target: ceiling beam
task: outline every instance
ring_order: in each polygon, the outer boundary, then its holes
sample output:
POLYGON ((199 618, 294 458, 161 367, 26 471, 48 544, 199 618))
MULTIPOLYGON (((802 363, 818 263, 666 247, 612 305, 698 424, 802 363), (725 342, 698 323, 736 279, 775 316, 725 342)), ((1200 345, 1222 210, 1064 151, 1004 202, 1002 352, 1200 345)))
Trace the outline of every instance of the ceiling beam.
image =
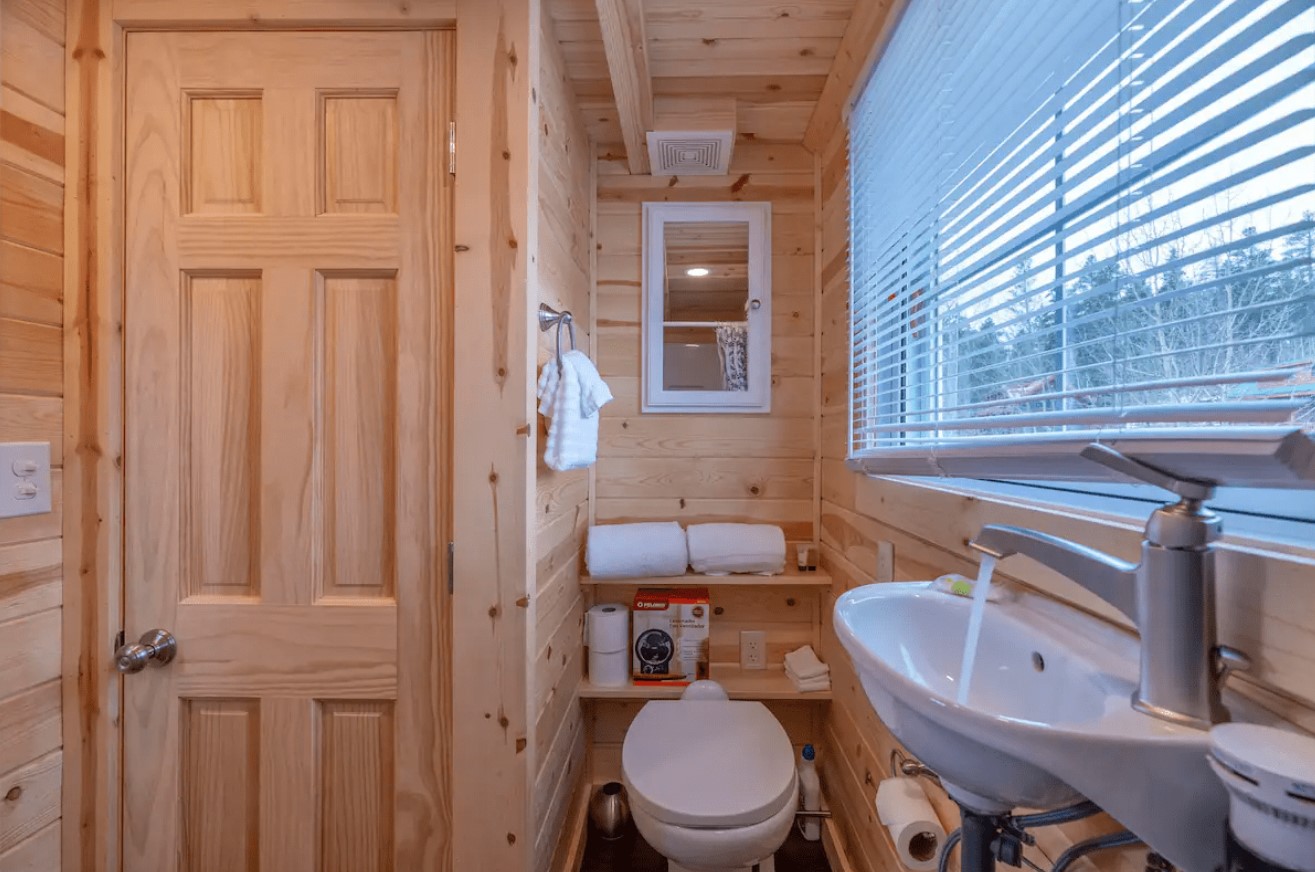
POLYGON ((650 171, 645 133, 653 128, 653 95, 641 0, 596 0, 605 53, 631 175, 647 175, 650 171))
POLYGON ((820 153, 837 127, 845 122, 848 107, 855 84, 870 68, 880 46, 884 47, 908 0, 858 0, 827 77, 826 83, 805 131, 803 143, 811 152, 820 153))

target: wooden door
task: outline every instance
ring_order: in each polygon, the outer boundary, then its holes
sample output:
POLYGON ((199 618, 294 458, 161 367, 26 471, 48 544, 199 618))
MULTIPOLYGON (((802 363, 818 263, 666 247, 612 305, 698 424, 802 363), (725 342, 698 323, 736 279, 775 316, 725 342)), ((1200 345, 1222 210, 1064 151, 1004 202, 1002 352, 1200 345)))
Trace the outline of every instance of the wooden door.
POLYGON ((171 631, 178 641, 177 659, 124 678, 124 872, 355 872, 436 870, 448 866, 448 692, 445 602, 447 334, 450 238, 446 144, 452 78, 450 35, 436 32, 151 33, 127 36, 125 155, 125 627, 129 642, 153 627, 171 631))

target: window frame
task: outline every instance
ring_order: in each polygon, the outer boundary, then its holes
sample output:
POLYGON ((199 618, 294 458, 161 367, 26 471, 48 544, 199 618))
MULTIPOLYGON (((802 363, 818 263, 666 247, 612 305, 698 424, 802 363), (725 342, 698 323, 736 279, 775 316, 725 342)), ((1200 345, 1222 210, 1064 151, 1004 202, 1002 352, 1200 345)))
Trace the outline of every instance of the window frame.
MULTIPOLYGON (((1014 445, 1002 440, 972 459, 971 436, 956 445, 952 432, 934 430, 952 450, 902 441, 908 432, 895 426, 928 417, 933 425, 944 398, 919 405, 916 398, 932 393, 933 374, 953 365, 944 355, 946 328, 931 318, 926 336, 917 337, 918 317, 908 303, 916 277, 908 270, 909 252, 921 237, 934 245, 939 232, 937 223, 911 225, 898 249, 905 269, 890 290, 905 298, 894 317, 901 323, 896 339, 886 338, 887 349, 873 346, 882 340, 864 335, 860 343, 852 280, 858 230, 853 218, 855 209, 855 138, 850 116, 871 83, 882 53, 876 50, 869 61, 868 70, 854 82, 844 122, 849 127, 849 245, 851 284, 847 467, 869 475, 963 477, 990 483, 1020 465, 1016 449, 1035 443, 1047 456, 1037 474, 1024 477, 1043 481, 1031 485, 1044 492, 1045 480, 1120 481, 1077 456, 1082 446, 1100 440, 1143 462, 1158 465, 1179 476, 1219 480, 1222 485, 1291 487, 1295 481, 1315 488, 1315 432, 1296 425, 1255 426, 1240 436, 1240 446, 1227 446, 1219 435, 1168 428, 1127 431, 1102 430, 1102 425, 1068 425, 1064 431, 1014 435, 1014 445), (869 421, 875 414, 893 429, 863 435, 858 415, 869 421), (872 371, 861 392, 855 380, 855 369, 861 360, 872 371), (913 359, 930 354, 931 364, 919 367, 913 359), (859 395, 876 395, 860 408, 859 395), (898 446, 893 456, 881 443, 898 446), (1234 474, 1233 466, 1248 468, 1234 474)), ((1049 350, 1067 360, 1073 353, 1066 324, 1073 316, 1064 291, 1066 227, 1082 215, 1041 222, 1009 250, 1027 252, 1051 239, 1056 252, 1053 280, 1041 280, 1058 289, 1056 347, 1049 350)), ((1081 192, 1088 180, 1058 170, 1040 189, 1040 201, 1059 214, 1070 193, 1081 192)), ((1056 164, 1062 166, 1075 147, 1077 157, 1084 154, 1082 142, 1065 142, 1066 125, 1056 123, 1051 142, 1056 164)), ((910 5, 905 3, 885 39, 892 39, 910 5)), ((1064 85, 1051 88, 1051 99, 1060 98, 1064 85)), ((998 269, 1002 260, 975 269, 998 269)), ((1070 399, 1059 399, 1058 408, 1070 408, 1070 399)), ((1112 195, 1119 202, 1126 195, 1121 188, 1112 195)), ((1071 376, 1065 365, 1058 375, 1066 380, 1071 376)), ((1118 40, 1129 38, 1121 29, 1118 40)), ((868 289, 879 296, 885 291, 868 289)))
POLYGON ((772 409, 771 357, 772 353, 772 202, 762 201, 675 202, 651 201, 642 203, 641 356, 641 414, 769 414, 772 409), (702 222, 731 222, 747 224, 749 239, 748 268, 748 295, 756 304, 746 312, 749 390, 678 390, 664 388, 664 346, 663 305, 666 294, 665 269, 665 226, 670 223, 698 223, 702 222))
MULTIPOLYGON (((1155 508, 1173 501, 1172 495, 1151 486, 1103 482, 1033 482, 986 479, 965 479, 945 478, 935 484, 986 499, 1021 500, 1052 509, 1070 509, 1134 521, 1145 520, 1155 508)), ((1234 539, 1238 535, 1269 548, 1279 545, 1291 546, 1295 553, 1315 554, 1315 494, 1305 490, 1247 489, 1226 489, 1206 505, 1223 519, 1225 532, 1234 539), (1256 500, 1275 500, 1284 507, 1280 512, 1267 513, 1256 507, 1256 500), (1306 506, 1291 505, 1305 498, 1306 506)), ((931 483, 908 478, 899 479, 913 486, 931 483)))

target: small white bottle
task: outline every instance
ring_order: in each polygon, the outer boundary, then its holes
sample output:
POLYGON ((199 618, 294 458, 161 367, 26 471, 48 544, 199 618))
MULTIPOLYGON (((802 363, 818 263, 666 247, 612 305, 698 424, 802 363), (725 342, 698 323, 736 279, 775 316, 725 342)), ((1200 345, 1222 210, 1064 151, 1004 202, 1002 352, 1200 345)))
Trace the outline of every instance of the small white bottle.
MULTIPOLYGON (((820 780, 815 767, 815 752, 812 744, 806 744, 802 751, 802 757, 798 770, 802 806, 805 811, 819 811, 821 799, 820 780)), ((821 818, 806 817, 801 819, 800 831, 807 841, 818 841, 821 837, 821 818)))

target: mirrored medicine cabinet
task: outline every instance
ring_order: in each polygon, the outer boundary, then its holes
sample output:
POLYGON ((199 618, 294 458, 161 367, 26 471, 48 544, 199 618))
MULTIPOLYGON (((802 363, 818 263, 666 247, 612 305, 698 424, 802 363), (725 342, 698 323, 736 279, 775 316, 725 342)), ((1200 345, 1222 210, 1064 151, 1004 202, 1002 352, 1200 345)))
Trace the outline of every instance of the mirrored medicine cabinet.
POLYGON ((679 413, 763 413, 771 411, 771 299, 770 202, 644 203, 642 372, 644 412, 679 413))

